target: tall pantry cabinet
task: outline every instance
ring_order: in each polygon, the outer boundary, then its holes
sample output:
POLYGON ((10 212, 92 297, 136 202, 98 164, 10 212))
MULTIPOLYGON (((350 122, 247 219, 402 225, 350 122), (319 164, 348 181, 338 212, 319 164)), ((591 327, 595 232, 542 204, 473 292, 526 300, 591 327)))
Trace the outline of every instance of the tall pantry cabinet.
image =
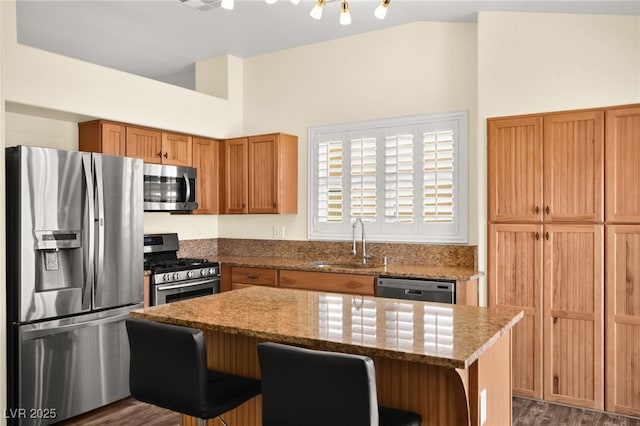
POLYGON ((606 357, 607 361, 606 380, 606 410, 632 415, 640 416, 640 105, 628 107, 611 108, 606 111, 606 268, 606 357))
POLYGON ((492 119, 488 120, 489 280, 489 305, 513 306, 524 310, 525 318, 514 330, 513 351, 513 385, 515 394, 599 409, 604 408, 604 224, 604 110, 588 110, 492 119))

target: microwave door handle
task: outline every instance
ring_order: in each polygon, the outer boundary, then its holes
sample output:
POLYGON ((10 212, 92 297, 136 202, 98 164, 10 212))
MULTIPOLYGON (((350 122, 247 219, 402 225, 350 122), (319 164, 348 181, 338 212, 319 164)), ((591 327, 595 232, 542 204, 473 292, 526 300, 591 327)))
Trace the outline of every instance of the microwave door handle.
POLYGON ((191 186, 187 173, 183 173, 183 177, 185 181, 186 187, 186 195, 184 203, 184 207, 186 208, 191 196, 191 186))
POLYGON ((86 272, 85 286, 83 290, 82 301, 82 310, 91 309, 92 291, 95 279, 94 270, 94 250, 95 244, 94 223, 95 219, 93 179, 90 154, 86 154, 82 156, 82 163, 85 180, 85 189, 87 209, 86 231, 88 235, 87 247, 86 272))
POLYGON ((105 248, 104 229, 104 213, 105 209, 104 202, 104 186, 103 179, 102 158, 95 155, 95 159, 96 187, 96 199, 97 211, 96 224, 98 232, 97 239, 97 266, 95 282, 94 300, 99 288, 104 288, 104 252, 105 248))

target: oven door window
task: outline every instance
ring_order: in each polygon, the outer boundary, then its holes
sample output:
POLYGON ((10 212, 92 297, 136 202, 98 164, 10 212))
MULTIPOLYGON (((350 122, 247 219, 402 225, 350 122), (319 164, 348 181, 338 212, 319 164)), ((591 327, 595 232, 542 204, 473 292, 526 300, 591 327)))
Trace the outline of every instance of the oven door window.
POLYGON ((198 281, 192 284, 186 283, 180 283, 173 285, 163 285, 155 286, 152 303, 152 305, 157 305, 204 296, 214 294, 220 291, 220 279, 213 279, 215 280, 198 281))
POLYGON ((165 303, 169 303, 181 300, 185 300, 198 297, 214 294, 214 288, 205 288, 203 289, 195 290, 191 291, 187 291, 180 293, 170 294, 166 295, 165 299, 165 303))

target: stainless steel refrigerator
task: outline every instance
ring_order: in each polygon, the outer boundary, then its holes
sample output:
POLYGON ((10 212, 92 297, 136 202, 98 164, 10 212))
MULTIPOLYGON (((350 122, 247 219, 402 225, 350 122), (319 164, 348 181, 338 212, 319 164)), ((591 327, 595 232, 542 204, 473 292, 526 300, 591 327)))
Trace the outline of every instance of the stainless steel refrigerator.
POLYGON ((19 146, 6 149, 7 287, 7 341, 8 409, 4 414, 10 424, 43 425, 66 419, 128 396, 129 350, 124 321, 131 310, 143 306, 143 160, 87 153, 19 146))

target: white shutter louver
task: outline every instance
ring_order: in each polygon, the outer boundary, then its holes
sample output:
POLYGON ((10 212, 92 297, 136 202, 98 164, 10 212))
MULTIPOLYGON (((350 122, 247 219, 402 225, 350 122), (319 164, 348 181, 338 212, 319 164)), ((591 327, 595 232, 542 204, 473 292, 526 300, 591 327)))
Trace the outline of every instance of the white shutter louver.
POLYGON ((342 179, 343 175, 343 141, 333 141, 319 142, 318 147, 318 221, 325 223, 342 223, 343 219, 343 199, 344 199, 342 179))
POLYGON ((452 223, 454 219, 454 160, 453 156, 454 150, 453 130, 425 132, 423 136, 423 218, 424 222, 437 222, 452 223))
POLYGON ((377 183, 376 185, 377 159, 376 138, 370 137, 362 137, 351 140, 351 185, 350 189, 351 201, 351 217, 357 217, 362 218, 363 222, 375 222, 377 206, 377 183))
POLYGON ((413 223, 414 218, 413 149, 413 134, 401 134, 396 136, 387 136, 385 139, 385 150, 384 159, 385 163, 384 178, 384 184, 385 206, 384 214, 386 223, 413 223))

